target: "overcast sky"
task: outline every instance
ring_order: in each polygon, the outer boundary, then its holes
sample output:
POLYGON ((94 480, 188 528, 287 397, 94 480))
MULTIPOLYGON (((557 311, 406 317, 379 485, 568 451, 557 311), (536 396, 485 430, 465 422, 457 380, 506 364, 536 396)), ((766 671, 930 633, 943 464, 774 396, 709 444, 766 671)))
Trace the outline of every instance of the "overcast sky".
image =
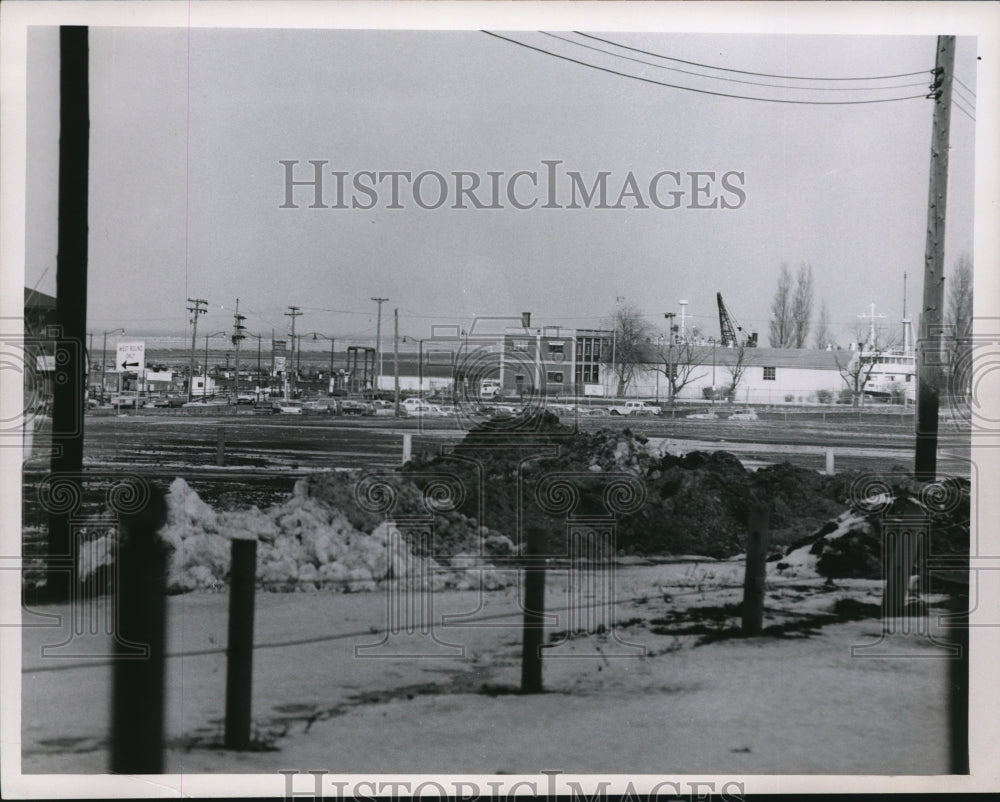
MULTIPOLYGON (((904 271, 909 273, 908 311, 915 312, 920 298, 926 223, 932 102, 922 99, 862 105, 794 105, 721 97, 706 92, 815 101, 860 100, 925 94, 930 75, 854 82, 785 80, 761 75, 831 78, 886 76, 933 69, 934 37, 590 33, 637 50, 731 70, 709 70, 562 32, 572 43, 536 32, 502 34, 530 46, 630 75, 704 90, 686 91, 611 74, 477 32, 250 30, 91 28, 91 158, 88 329, 98 332, 123 325, 131 333, 188 332, 187 297, 208 298, 210 311, 198 324, 203 333, 230 328, 237 297, 250 332, 286 331, 288 304, 302 307, 297 331, 319 331, 344 341, 373 337, 377 295, 391 299, 383 308, 383 334, 399 306, 401 334, 425 337, 431 324, 532 311, 535 324, 598 326, 622 296, 657 325, 686 298, 689 321, 718 336, 715 293, 720 290, 732 315, 766 344, 770 304, 781 263, 812 265, 817 308, 827 301, 834 337, 844 345, 871 301, 895 325, 902 315, 904 271), (520 178, 515 197, 540 200, 532 210, 515 209, 501 190, 501 209, 454 209, 454 171, 469 171, 487 183, 489 172, 546 174, 543 160, 560 160, 560 206, 570 203, 568 171, 578 171, 588 186, 605 170, 612 206, 631 171, 649 209, 627 196, 624 209, 542 208, 547 195, 520 178), (451 183, 444 207, 426 210, 403 188, 399 209, 391 209, 386 182, 373 209, 312 209, 312 190, 295 188, 296 209, 283 209, 286 171, 279 160, 298 160, 296 179, 312 176, 308 160, 326 160, 326 205, 336 203, 331 171, 346 172, 347 189, 360 171, 437 171, 451 183), (717 173, 707 196, 739 208, 694 209, 690 185, 659 184, 661 201, 674 189, 687 190, 678 209, 660 209, 649 200, 649 181, 662 171, 717 173), (723 173, 737 173, 741 194, 721 187, 723 173)), ((26 286, 55 291, 58 112, 58 30, 37 27, 29 33, 26 286)), ((946 262, 972 250, 973 122, 963 111, 953 109, 946 262)), ((960 38, 956 71, 966 112, 976 100, 976 40, 960 38)), ((437 183, 427 181, 424 198, 436 199, 437 183)))

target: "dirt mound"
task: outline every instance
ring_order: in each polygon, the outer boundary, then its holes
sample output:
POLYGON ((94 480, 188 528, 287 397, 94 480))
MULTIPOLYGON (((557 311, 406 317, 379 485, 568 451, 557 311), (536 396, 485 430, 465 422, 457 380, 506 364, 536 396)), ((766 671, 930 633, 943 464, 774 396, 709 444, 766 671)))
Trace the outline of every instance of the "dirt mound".
MULTIPOLYGON (((834 520, 826 523, 812 535, 791 545, 784 556, 778 559, 776 569, 783 574, 793 576, 822 576, 830 578, 882 578, 883 536, 886 527, 897 527, 896 520, 905 524, 904 529, 925 531, 927 553, 935 556, 968 554, 969 543, 970 485, 967 479, 952 479, 921 483, 905 472, 896 471, 885 477, 866 476, 863 483, 856 480, 852 488, 849 508, 834 520)), ((909 567, 917 571, 916 564, 909 567)))
POLYGON ((739 553, 744 548, 748 508, 759 503, 770 510, 772 542, 781 545, 802 537, 843 510, 851 480, 841 477, 829 477, 785 463, 755 472, 745 470, 738 458, 728 452, 692 452, 682 456, 659 452, 640 434, 628 430, 604 429, 590 433, 575 433, 548 412, 519 422, 517 432, 484 425, 471 431, 452 454, 415 460, 405 465, 402 474, 422 489, 437 473, 446 472, 471 489, 459 511, 516 542, 519 531, 535 526, 547 532, 549 553, 564 554, 567 519, 609 515, 601 497, 609 474, 625 474, 641 481, 646 501, 634 512, 616 515, 618 550, 624 555, 697 553, 721 559, 739 553), (572 509, 559 513, 547 512, 539 499, 548 480, 557 475, 570 476, 577 498, 572 509))

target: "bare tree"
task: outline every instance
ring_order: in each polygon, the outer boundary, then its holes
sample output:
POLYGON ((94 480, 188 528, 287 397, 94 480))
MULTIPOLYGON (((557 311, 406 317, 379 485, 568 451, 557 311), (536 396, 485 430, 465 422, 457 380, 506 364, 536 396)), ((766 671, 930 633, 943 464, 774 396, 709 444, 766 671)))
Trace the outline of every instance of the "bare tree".
POLYGON ((744 344, 739 344, 729 350, 734 356, 733 362, 725 365, 730 377, 729 384, 725 392, 726 398, 731 402, 735 400, 736 391, 744 375, 747 368, 753 359, 752 355, 753 351, 744 344))
POLYGON ((863 351, 862 350, 836 352, 835 359, 839 372, 851 393, 852 407, 857 407, 876 364, 881 351, 877 349, 863 351))
POLYGON ((794 292, 791 305, 791 327, 789 347, 800 348, 805 347, 811 323, 813 300, 813 283, 811 266, 803 263, 798 270, 794 292))
POLYGON ((973 311, 973 263, 968 253, 962 253, 956 262, 953 275, 948 282, 949 289, 946 321, 950 328, 950 351, 955 356, 961 356, 969 338, 972 333, 973 311))
POLYGON ((687 341, 671 345, 667 343, 659 343, 658 352, 659 363, 656 369, 667 378, 669 390, 669 399, 674 399, 685 386, 703 377, 704 373, 695 373, 696 369, 705 363, 706 357, 703 349, 696 349, 693 343, 687 341))
POLYGON ((619 305, 612 314, 612 338, 611 349, 603 354, 617 378, 616 396, 620 398, 625 396, 626 390, 634 375, 637 366, 643 363, 645 353, 644 346, 651 338, 651 326, 643 317, 640 310, 633 305, 619 305))
POLYGON ((852 396, 852 406, 857 407, 864 393, 865 388, 881 356, 888 351, 901 345, 898 331, 888 335, 881 326, 874 326, 874 341, 871 337, 871 328, 858 321, 853 328, 858 351, 839 351, 834 355, 839 372, 852 396))
POLYGON ((770 322, 769 343, 772 348, 785 348, 789 345, 792 328, 792 278, 788 265, 783 263, 780 269, 777 289, 771 305, 772 318, 770 322))
POLYGON ((822 300, 820 308, 819 317, 817 321, 814 337, 814 341, 816 349, 825 349, 833 342, 830 333, 828 308, 825 300, 822 300))

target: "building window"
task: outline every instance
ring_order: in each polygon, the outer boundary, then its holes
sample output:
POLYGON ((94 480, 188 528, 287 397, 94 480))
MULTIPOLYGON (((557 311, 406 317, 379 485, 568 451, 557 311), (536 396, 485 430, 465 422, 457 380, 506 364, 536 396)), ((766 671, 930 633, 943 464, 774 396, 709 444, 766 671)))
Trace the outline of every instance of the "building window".
POLYGON ((514 339, 512 342, 512 349, 516 351, 528 351, 529 345, 529 341, 525 339, 514 339))
POLYGON ((764 366, 763 369, 763 380, 768 381, 776 381, 776 367, 768 367, 764 366))
POLYGON ((563 355, 564 353, 564 343, 560 342, 549 342, 548 345, 549 353, 563 355))
POLYGON ((562 383, 564 374, 561 372, 556 372, 548 371, 547 374, 547 381, 551 383, 562 383))

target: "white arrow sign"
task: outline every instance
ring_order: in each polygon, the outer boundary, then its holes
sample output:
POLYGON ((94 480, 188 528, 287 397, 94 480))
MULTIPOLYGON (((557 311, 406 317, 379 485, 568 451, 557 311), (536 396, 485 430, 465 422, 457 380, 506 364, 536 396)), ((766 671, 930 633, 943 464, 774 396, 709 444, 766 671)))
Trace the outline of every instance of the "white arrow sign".
POLYGON ((115 372, 123 372, 142 373, 145 368, 145 342, 118 342, 115 363, 115 372))

